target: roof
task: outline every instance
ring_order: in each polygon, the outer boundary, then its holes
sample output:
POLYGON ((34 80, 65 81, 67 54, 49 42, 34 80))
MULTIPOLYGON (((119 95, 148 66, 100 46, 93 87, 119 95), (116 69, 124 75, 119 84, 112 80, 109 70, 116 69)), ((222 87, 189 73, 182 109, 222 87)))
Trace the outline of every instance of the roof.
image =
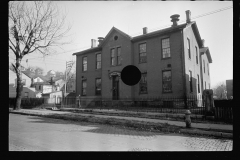
POLYGON ((178 25, 174 27, 170 27, 156 31, 145 34, 140 35, 132 38, 132 41, 140 40, 143 39, 159 35, 159 34, 163 34, 167 32, 170 32, 181 29, 185 27, 186 27, 187 24, 185 22, 184 24, 178 25))
MULTIPOLYGON (((193 32, 196 38, 197 42, 199 46, 202 46, 202 41, 197 25, 195 21, 191 21, 193 22, 180 24, 178 25, 173 27, 173 26, 167 28, 152 32, 145 34, 140 35, 135 37, 132 37, 125 33, 114 27, 110 30, 104 39, 100 44, 98 47, 91 48, 78 52, 72 54, 75 55, 81 55, 83 54, 101 50, 103 45, 107 40, 110 35, 113 31, 116 31, 122 35, 128 38, 132 41, 136 41, 152 37, 157 36, 160 34, 165 34, 165 33, 177 31, 189 26, 191 26, 193 30, 193 32)), ((211 57, 209 52, 208 56, 210 64, 211 62, 211 57)))
POLYGON ((39 77, 40 78, 45 81, 48 80, 47 78, 41 75, 36 75, 31 78, 35 78, 34 79, 39 77))
POLYGON ((73 55, 77 55, 91 52, 96 51, 100 51, 101 49, 101 47, 95 47, 85 50, 79 52, 73 53, 73 55))
POLYGON ((132 37, 125 33, 115 27, 112 27, 112 28, 108 33, 104 39, 100 44, 99 47, 102 47, 103 45, 111 34, 111 33, 115 31, 126 37, 131 40, 132 38, 132 37))
POLYGON ((204 48, 200 48, 200 50, 199 50, 201 54, 202 54, 206 53, 209 63, 212 63, 212 60, 209 49, 208 47, 202 47, 204 48))
POLYGON ((23 73, 30 78, 32 78, 36 75, 34 73, 27 71, 22 71, 22 73, 23 73))

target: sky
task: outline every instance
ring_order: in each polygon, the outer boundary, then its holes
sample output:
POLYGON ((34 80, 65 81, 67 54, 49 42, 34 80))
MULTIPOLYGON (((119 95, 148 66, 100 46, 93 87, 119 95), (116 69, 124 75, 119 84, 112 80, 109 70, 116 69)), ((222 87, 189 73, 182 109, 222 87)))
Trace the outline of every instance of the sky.
MULTIPOLYGON (((190 9, 191 13, 192 21, 196 21, 201 38, 205 40, 205 46, 209 48, 212 59, 212 63, 210 65, 210 78, 212 87, 220 82, 225 81, 229 79, 233 79, 233 8, 230 8, 233 2, 229 1, 171 1, 110 1, 106 2, 88 1, 54 1, 62 12, 67 14, 66 24, 70 24, 72 27, 66 38, 68 40, 72 40, 70 44, 62 46, 61 47, 56 54, 48 56, 44 58, 41 54, 35 54, 35 53, 25 56, 22 61, 22 65, 25 67, 32 66, 38 66, 44 69, 44 75, 48 70, 60 71, 64 71, 66 67, 66 61, 74 60, 77 58, 71 54, 91 47, 91 39, 96 39, 99 37, 105 37, 113 26, 133 37, 142 34, 142 28, 147 27, 149 32, 161 29, 162 28, 170 27, 172 23, 170 17, 172 14, 179 14, 179 24, 185 23, 186 19, 185 11, 190 9), (221 11, 219 9, 227 9, 221 11), (26 61, 28 58, 28 64, 26 61)), ((13 62, 14 55, 9 54, 9 62, 13 62)))

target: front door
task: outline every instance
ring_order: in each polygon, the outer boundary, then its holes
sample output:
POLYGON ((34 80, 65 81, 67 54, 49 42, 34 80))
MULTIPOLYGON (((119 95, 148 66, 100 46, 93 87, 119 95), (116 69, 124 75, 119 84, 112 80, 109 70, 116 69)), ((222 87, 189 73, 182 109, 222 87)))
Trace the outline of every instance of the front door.
POLYGON ((112 76, 112 99, 114 100, 118 100, 119 98, 119 76, 115 75, 117 76, 112 76))

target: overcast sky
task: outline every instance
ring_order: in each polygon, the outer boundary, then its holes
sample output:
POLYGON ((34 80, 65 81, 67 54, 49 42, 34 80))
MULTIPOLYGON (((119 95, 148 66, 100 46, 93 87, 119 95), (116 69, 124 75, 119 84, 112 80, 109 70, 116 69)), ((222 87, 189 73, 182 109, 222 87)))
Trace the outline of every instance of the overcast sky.
MULTIPOLYGON (((57 55, 46 57, 44 62, 42 58, 35 58, 38 57, 43 57, 39 54, 32 54, 23 58, 22 63, 23 66, 38 66, 43 68, 45 72, 51 70, 60 71, 64 71, 66 62, 76 58, 71 54, 91 47, 91 39, 97 39, 97 37, 105 37, 113 26, 130 35, 131 36, 135 36, 142 33, 142 28, 147 26, 149 32, 169 26, 172 24, 170 16, 174 14, 180 14, 180 21, 185 22, 186 18, 185 11, 190 9, 192 18, 202 15, 206 15, 192 20, 196 22, 202 39, 205 39, 205 46, 209 47, 213 62, 210 66, 210 72, 211 84, 212 88, 216 83, 229 79, 233 79, 233 8, 221 11, 220 10, 233 5, 231 1, 200 1, 190 2, 188 1, 176 2, 164 1, 166 2, 156 1, 112 1, 108 2, 68 1, 55 1, 59 8, 67 12, 67 23, 71 24, 72 28, 69 33, 72 40, 71 44, 61 47, 65 50, 60 50, 57 55), (28 64, 26 63, 26 59, 28 59, 28 64)), ((10 55, 12 58, 8 60, 11 62, 14 55, 10 55)))

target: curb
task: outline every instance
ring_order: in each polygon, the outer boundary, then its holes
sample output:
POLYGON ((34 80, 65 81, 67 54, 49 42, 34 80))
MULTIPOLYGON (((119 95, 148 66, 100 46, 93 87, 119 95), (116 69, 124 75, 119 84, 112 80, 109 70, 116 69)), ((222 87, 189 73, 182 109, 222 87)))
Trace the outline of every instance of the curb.
MULTIPOLYGON (((159 130, 163 132, 182 133, 195 135, 208 136, 212 136, 217 137, 233 139, 233 135, 232 133, 228 133, 212 131, 206 131, 194 128, 186 129, 181 129, 183 127, 179 127, 180 129, 162 128, 159 130)), ((30 112, 26 111, 22 112, 16 111, 10 111, 9 109, 9 113, 25 115, 39 116, 44 117, 60 119, 69 120, 83 120, 89 122, 95 122, 95 121, 91 119, 89 120, 86 119, 90 116, 83 116, 79 117, 71 116, 71 114, 67 115, 63 115, 54 113, 47 113, 47 114, 36 112, 30 112)), ((133 124, 135 124, 134 126, 141 124, 141 121, 134 120, 118 119, 112 118, 116 120, 115 123, 116 121, 115 125, 124 124, 123 120, 126 122, 130 122, 132 125, 132 122, 136 122, 133 124), (119 122, 116 122, 117 121, 119 122)), ((101 119, 102 121, 98 121, 98 123, 100 122, 100 124, 107 124, 105 123, 101 123, 107 120, 109 119, 107 118, 103 118, 92 116, 90 117, 94 117, 96 119, 101 119)), ((159 125, 155 123, 147 122, 149 125, 158 127, 159 125)), ((172 126, 174 125, 170 125, 168 126, 172 126)), ((163 124, 162 122, 161 124, 163 124)))

